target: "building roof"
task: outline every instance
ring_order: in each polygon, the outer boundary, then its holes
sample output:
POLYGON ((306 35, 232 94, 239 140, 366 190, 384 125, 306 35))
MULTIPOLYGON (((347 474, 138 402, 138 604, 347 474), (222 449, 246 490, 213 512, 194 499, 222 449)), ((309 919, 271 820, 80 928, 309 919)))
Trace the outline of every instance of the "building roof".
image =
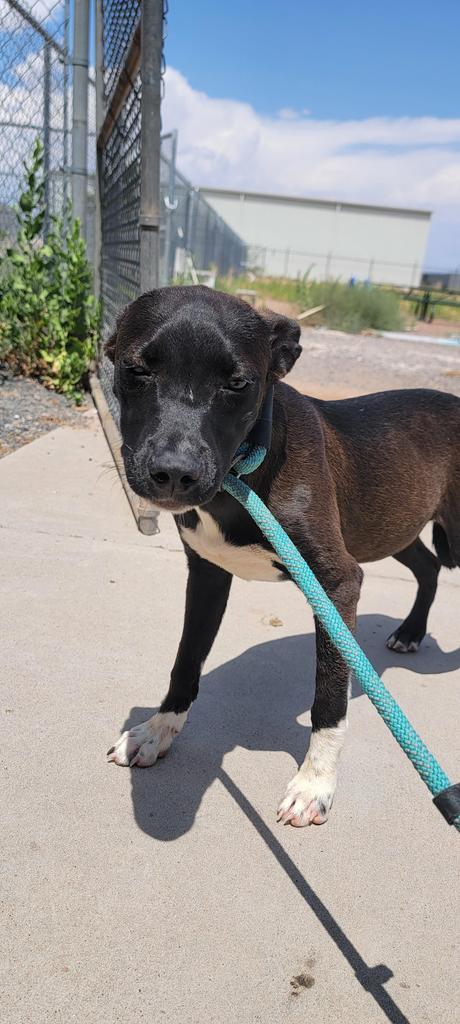
POLYGON ((387 206, 317 198, 285 195, 218 188, 204 186, 199 188, 199 191, 210 197, 244 198, 264 201, 295 204, 329 209, 334 208, 356 210, 367 212, 379 212, 394 215, 416 217, 430 220, 433 211, 422 210, 413 208, 393 207, 387 206))

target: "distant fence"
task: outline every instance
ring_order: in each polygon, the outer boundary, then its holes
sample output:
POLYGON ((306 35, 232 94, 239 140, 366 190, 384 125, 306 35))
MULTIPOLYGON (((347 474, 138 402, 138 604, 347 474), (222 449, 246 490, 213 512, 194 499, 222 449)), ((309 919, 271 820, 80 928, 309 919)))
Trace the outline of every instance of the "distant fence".
POLYGON ((339 280, 348 281, 352 278, 382 284, 403 284, 414 287, 420 283, 422 268, 419 263, 406 263, 340 253, 332 250, 323 252, 300 250, 293 248, 273 248, 248 244, 247 253, 246 269, 263 276, 293 278, 301 278, 306 276, 313 280, 339 280))
POLYGON ((160 234, 160 273, 162 283, 166 284, 186 270, 186 257, 190 256, 197 270, 207 270, 214 266, 220 274, 239 273, 244 270, 247 257, 247 247, 237 234, 232 230, 199 191, 176 168, 176 132, 162 137, 161 154, 161 181, 162 227, 160 234))

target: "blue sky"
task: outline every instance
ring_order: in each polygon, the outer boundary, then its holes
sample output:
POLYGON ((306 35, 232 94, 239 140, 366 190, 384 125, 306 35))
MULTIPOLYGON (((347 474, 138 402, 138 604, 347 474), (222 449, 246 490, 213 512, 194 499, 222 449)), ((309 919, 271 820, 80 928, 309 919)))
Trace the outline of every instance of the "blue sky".
POLYGON ((297 0, 170 0, 165 54, 167 66, 163 129, 179 129, 179 168, 196 184, 419 208, 433 211, 426 265, 432 269, 460 268, 460 76, 459 72, 460 0, 444 0, 437 4, 407 0, 366 3, 348 0, 317 4, 297 0))
POLYGON ((418 116, 458 117, 460 94, 459 54, 460 34, 460 0, 443 0, 439 3, 409 0, 374 2, 349 0, 314 3, 302 0, 170 0, 166 61, 181 71, 194 87, 215 96, 224 96, 249 102, 260 114, 273 114, 281 108, 308 109, 315 118, 340 119, 409 115, 418 116))

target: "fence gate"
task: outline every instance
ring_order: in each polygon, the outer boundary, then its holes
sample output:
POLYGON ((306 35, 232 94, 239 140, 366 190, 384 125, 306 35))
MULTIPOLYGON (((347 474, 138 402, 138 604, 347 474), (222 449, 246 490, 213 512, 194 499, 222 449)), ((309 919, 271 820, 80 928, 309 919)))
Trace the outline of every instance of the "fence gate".
MULTIPOLYGON (((157 286, 159 282, 160 166, 160 117, 162 49, 164 6, 161 0, 97 0, 96 11, 97 69, 96 105, 100 223, 100 293, 103 317, 103 339, 112 331, 119 311, 141 292, 157 286)), ((128 488, 119 451, 118 406, 112 390, 113 371, 111 365, 101 352, 99 363, 99 381, 93 381, 93 391, 105 431, 140 529, 148 533, 157 532, 157 515, 128 488)))
MULTIPOLYGON (((176 169, 177 133, 173 131, 161 137, 160 107, 162 94, 163 52, 162 47, 166 0, 96 0, 96 89, 100 231, 99 249, 100 293, 103 315, 103 339, 112 331, 119 311, 142 292, 168 283, 191 265, 194 281, 204 270, 215 279, 215 273, 239 272, 245 266, 246 246, 195 188, 176 169)), ((119 451, 119 408, 112 391, 113 367, 100 351, 98 379, 93 379, 93 393, 109 443, 140 529, 147 533, 157 532, 157 517, 148 504, 135 496, 126 481, 119 451)))

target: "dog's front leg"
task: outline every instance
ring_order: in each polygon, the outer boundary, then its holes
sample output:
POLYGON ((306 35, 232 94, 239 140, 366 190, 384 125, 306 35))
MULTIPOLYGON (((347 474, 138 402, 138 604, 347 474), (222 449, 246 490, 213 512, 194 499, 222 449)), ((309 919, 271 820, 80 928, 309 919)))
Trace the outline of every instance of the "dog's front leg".
POLYGON ((202 666, 211 649, 226 607, 232 579, 230 574, 187 550, 189 573, 187 585, 184 627, 175 663, 172 670, 169 690, 157 713, 145 722, 124 733, 108 753, 109 760, 120 765, 146 767, 151 765, 168 750, 175 736, 183 729, 191 703, 197 697, 202 666))
MULTIPOLYGON (((344 742, 347 723, 347 709, 350 681, 349 670, 337 652, 320 623, 315 619, 317 661, 315 699, 311 710, 312 730, 309 748, 304 762, 290 783, 278 810, 279 820, 297 826, 325 823, 332 804, 336 787, 338 759, 344 742)), ((323 585, 349 627, 354 629, 362 575, 360 567, 349 556, 339 572, 342 577, 339 583, 323 578, 323 585)), ((337 579, 337 565, 331 577, 337 579)))

